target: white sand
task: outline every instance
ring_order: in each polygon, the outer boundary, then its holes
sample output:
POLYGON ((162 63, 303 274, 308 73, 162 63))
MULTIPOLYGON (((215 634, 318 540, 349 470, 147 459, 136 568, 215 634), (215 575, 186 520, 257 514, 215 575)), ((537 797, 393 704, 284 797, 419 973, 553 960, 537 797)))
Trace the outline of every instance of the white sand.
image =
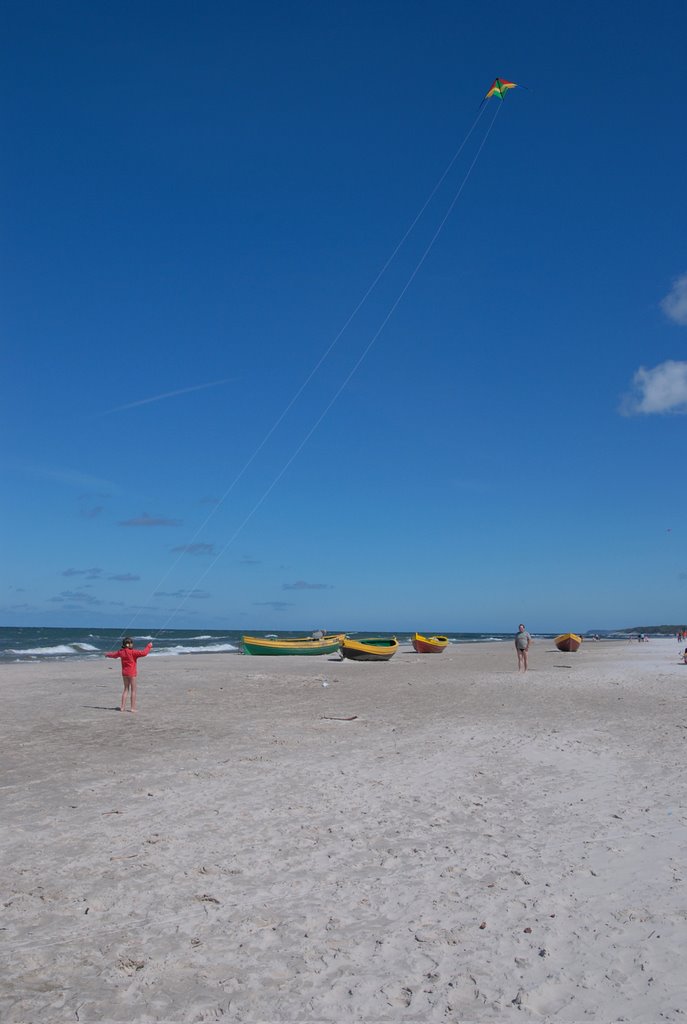
POLYGON ((518 675, 512 644, 464 645, 432 657, 401 650, 389 664, 359 664, 319 658, 252 658, 226 655, 150 659, 140 662, 139 714, 120 714, 120 667, 106 660, 6 666, 1 669, 3 874, 1 1018, 4 1022, 203 1021, 272 1022, 375 1021, 687 1021, 686 810, 687 666, 679 664, 675 640, 647 644, 585 643, 577 654, 559 654, 549 641, 535 642, 528 675, 518 675))

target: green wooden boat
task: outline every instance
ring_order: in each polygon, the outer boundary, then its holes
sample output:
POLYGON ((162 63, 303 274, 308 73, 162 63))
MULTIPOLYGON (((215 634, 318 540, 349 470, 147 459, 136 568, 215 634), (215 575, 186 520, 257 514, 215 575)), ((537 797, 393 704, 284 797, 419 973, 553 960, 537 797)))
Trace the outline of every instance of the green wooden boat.
POLYGON ((344 638, 344 634, 333 634, 318 638, 308 637, 271 639, 244 635, 241 640, 245 654, 267 656, 304 655, 309 656, 324 655, 334 653, 338 651, 344 638))
POLYGON ((398 650, 399 644, 396 638, 367 637, 356 640, 345 637, 341 645, 341 653, 344 658, 361 661, 388 661, 398 650))

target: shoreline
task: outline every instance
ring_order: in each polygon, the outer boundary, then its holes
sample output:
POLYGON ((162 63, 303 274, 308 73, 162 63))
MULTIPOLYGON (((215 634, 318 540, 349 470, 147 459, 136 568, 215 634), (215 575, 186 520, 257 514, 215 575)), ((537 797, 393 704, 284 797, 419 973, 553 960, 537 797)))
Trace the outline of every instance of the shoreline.
MULTIPOLYGON (((28 627, 17 628, 0 627, 0 664, 38 664, 53 662, 99 659, 104 652, 118 648, 123 634, 121 630, 98 631, 91 628, 78 629, 49 627, 38 628, 28 627)), ((242 653, 242 638, 247 631, 225 630, 199 633, 195 630, 176 630, 152 631, 133 631, 135 645, 140 647, 151 641, 154 645, 151 658, 205 654, 229 654, 242 653)), ((489 643, 512 644, 514 633, 487 632, 483 633, 445 632, 435 631, 425 635, 447 635, 450 647, 489 643)), ((385 631, 367 632, 350 630, 345 633, 352 638, 364 636, 395 636, 401 645, 411 645, 413 631, 385 631)), ((584 643, 606 642, 619 644, 635 642, 639 634, 596 638, 582 634, 584 643)), ((540 643, 553 640, 556 634, 548 633, 532 633, 533 638, 540 643)), ((275 637, 309 635, 306 631, 283 631, 275 637)), ((265 631, 257 630, 246 635, 265 636, 265 631)), ((662 640, 667 638, 655 634, 654 639, 662 640)))
POLYGON ((122 689, 118 666, 104 659, 0 665, 4 715, 2 755, 5 974, 0 993, 3 1020, 100 1021, 333 1021, 423 1020, 498 1021, 518 1008, 520 1020, 678 1020, 687 1009, 681 952, 687 944, 684 860, 687 819, 682 793, 687 716, 687 676, 674 639, 648 643, 586 642, 576 654, 561 654, 549 640, 534 640, 529 673, 518 674, 512 643, 457 644, 440 655, 417 655, 405 648, 386 664, 357 663, 324 657, 148 658, 139 663, 139 714, 115 712, 122 689))

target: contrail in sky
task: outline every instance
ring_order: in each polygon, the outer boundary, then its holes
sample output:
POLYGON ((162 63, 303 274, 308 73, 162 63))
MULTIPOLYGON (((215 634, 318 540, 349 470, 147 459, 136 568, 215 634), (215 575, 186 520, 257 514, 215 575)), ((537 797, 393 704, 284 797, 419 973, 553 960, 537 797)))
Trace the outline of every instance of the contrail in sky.
POLYGON ((106 415, 117 412, 179 396, 185 394, 222 385, 229 382, 234 378, 225 378, 216 381, 185 388, 161 394, 116 407, 106 411, 101 415, 106 415))

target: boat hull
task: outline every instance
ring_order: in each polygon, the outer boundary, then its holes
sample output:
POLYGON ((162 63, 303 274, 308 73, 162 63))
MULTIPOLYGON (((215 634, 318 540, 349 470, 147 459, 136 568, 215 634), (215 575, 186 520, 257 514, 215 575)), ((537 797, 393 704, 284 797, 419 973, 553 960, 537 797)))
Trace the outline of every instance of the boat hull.
POLYGON ((579 635, 571 633, 563 634, 555 638, 554 642, 558 650, 565 652, 576 652, 582 643, 582 639, 579 635))
POLYGON ((412 639, 412 645, 417 653, 442 653, 448 645, 448 638, 443 636, 435 636, 429 637, 416 633, 412 639))
POLYGON ((359 661, 388 661, 397 652, 399 645, 397 639, 379 638, 372 637, 359 640, 344 639, 341 645, 341 652, 344 658, 359 661))
POLYGON ((314 656, 331 654, 339 651, 344 634, 336 634, 317 639, 305 637, 297 638, 268 639, 243 635, 242 642, 244 653, 251 655, 264 656, 314 656))

